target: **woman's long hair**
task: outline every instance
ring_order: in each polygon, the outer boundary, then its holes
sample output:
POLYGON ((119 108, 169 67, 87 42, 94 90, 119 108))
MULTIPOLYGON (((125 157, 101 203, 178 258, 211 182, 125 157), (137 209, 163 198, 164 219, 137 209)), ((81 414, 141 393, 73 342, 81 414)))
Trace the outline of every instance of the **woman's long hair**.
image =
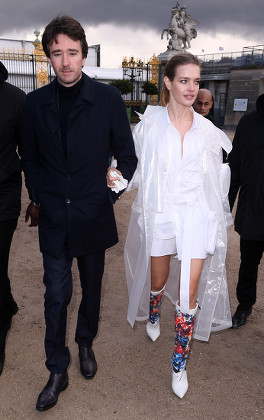
MULTIPOLYGON (((183 65, 192 64, 196 65, 200 68, 201 68, 201 64, 198 58, 190 53, 186 52, 182 52, 184 53, 178 53, 171 58, 166 65, 164 71, 164 77, 167 76, 172 83, 174 79, 176 74, 177 67, 183 65)), ((169 102, 170 97, 170 93, 165 84, 163 80, 163 83, 161 93, 161 98, 160 100, 161 106, 166 106, 169 102)))

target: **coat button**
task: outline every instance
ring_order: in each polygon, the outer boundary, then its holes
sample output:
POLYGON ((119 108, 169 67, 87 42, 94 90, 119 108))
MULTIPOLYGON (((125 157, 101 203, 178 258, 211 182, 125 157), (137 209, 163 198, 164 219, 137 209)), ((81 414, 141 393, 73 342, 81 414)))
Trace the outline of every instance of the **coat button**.
POLYGON ((71 201, 68 197, 66 200, 67 205, 68 203, 69 205, 71 201))

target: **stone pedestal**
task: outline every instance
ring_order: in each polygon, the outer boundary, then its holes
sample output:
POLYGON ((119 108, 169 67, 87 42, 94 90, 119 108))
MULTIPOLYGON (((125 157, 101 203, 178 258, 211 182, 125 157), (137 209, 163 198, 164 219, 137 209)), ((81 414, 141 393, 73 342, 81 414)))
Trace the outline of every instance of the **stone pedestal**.
POLYGON ((170 51, 168 50, 158 55, 159 60, 160 60, 163 65, 167 65, 166 64, 169 60, 172 57, 177 54, 177 51, 170 51))
POLYGON ((158 55, 158 59, 161 61, 159 77, 159 89, 161 92, 161 89, 163 81, 164 73, 164 69, 166 65, 170 58, 177 54, 177 51, 173 50, 173 51, 168 50, 158 55))

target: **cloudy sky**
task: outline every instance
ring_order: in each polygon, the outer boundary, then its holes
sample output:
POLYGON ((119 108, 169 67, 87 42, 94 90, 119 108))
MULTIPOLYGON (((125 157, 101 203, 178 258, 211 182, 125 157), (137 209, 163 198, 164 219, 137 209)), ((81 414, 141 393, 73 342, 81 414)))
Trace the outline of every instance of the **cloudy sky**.
MULTIPOLYGON (((136 58, 147 59, 153 55, 166 51, 167 45, 166 39, 162 40, 160 36, 163 28, 168 26, 172 7, 176 4, 176 0, 67 0, 6 0, 1 3, 0 26, 0 37, 18 39, 34 40, 33 32, 37 27, 42 33, 46 24, 55 16, 62 13, 69 14, 81 22, 86 31, 88 44, 101 44, 101 66, 112 68, 120 67, 123 57, 132 55, 136 58)), ((203 49, 207 53, 214 53, 219 52, 219 47, 224 48, 224 52, 241 51, 243 47, 264 44, 264 27, 263 23, 264 9, 264 0, 179 0, 181 6, 185 5, 192 18, 201 22, 197 27, 198 35, 196 39, 192 41, 190 53, 201 54, 203 49)))

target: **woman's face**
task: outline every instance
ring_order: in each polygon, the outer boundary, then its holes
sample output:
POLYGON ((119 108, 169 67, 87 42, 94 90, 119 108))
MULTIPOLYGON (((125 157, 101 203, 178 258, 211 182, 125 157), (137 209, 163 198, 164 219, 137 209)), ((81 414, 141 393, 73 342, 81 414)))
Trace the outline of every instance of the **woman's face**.
POLYGON ((193 104, 195 100, 199 90, 200 72, 200 67, 194 64, 187 64, 185 65, 181 65, 177 67, 175 76, 173 81, 171 82, 168 77, 165 76, 164 79, 165 84, 170 93, 170 98, 169 103, 173 102, 180 105, 184 106, 189 107, 193 104))

